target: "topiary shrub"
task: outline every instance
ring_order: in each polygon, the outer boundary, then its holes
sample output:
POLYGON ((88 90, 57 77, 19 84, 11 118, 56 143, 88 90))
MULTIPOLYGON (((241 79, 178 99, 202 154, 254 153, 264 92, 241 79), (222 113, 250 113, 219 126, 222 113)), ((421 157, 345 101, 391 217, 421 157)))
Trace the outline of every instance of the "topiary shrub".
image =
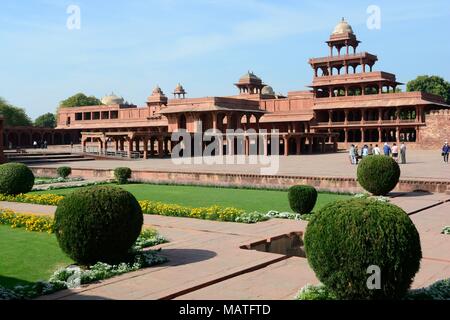
POLYGON ((33 172, 25 165, 20 163, 8 163, 6 164, 0 165, 0 193, 7 195, 15 195, 23 193, 27 193, 31 191, 33 187, 35 179, 33 172))
POLYGON ((307 259, 320 281, 325 285, 340 299, 395 299, 402 298, 407 292, 419 267, 422 255, 419 235, 413 223, 405 212, 400 208, 391 204, 369 199, 353 199, 337 201, 326 205, 313 216, 307 227, 304 239, 307 259), (378 266, 381 272, 380 283, 381 288, 377 290, 368 288, 367 283, 370 276, 374 275, 373 271, 368 271, 369 266, 378 266))
POLYGON ((60 177, 66 179, 72 172, 71 168, 66 166, 61 167, 57 168, 57 172, 60 177))
POLYGON ((139 235, 143 224, 143 216, 141 208, 135 197, 130 193, 120 188, 112 186, 97 186, 85 188, 75 191, 64 198, 59 204, 56 211, 54 230, 60 246, 67 255, 81 265, 91 265, 98 262, 113 263, 123 262, 129 255, 129 251, 139 235))
POLYGON ((119 167, 114 170, 114 175, 116 180, 118 184, 126 184, 131 177, 132 171, 130 168, 126 167, 119 167))
POLYGON ((359 164, 357 170, 357 178, 360 185, 369 192, 375 195, 386 195, 395 188, 399 181, 400 175, 400 168, 397 162, 392 158, 382 155, 372 155, 374 156, 365 157, 359 164))
POLYGON ((315 206, 317 199, 318 194, 315 188, 311 186, 305 185, 292 186, 294 187, 289 188, 288 193, 288 197, 290 206, 293 211, 300 214, 306 214, 311 213, 315 206))

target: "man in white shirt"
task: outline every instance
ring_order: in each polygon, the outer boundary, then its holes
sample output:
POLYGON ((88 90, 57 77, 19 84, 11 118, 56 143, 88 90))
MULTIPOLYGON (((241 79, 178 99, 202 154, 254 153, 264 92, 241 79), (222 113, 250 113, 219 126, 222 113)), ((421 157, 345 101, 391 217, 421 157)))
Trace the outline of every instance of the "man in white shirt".
POLYGON ((381 153, 381 151, 379 147, 378 148, 378 144, 376 144, 375 148, 373 150, 373 155, 380 155, 381 153))

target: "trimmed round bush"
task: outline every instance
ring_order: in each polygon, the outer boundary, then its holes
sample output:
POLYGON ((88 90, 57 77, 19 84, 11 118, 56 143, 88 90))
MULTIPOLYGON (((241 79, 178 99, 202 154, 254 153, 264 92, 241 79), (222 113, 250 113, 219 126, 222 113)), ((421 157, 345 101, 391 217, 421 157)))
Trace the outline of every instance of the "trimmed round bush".
POLYGON ((59 176, 60 177, 66 179, 72 172, 71 168, 66 166, 61 167, 57 168, 57 172, 59 176))
POLYGON ((118 187, 110 186, 97 186, 79 189, 68 195, 60 202, 55 214, 55 233, 60 246, 68 256, 81 265, 91 265, 98 262, 117 263, 126 261, 130 256, 130 249, 135 242, 139 235, 143 224, 143 216, 141 208, 135 197, 129 192, 118 187))
POLYGON ((378 196, 382 195, 386 195, 395 188, 399 181, 400 175, 400 168, 397 162, 390 157, 382 155, 372 155, 364 158, 359 164, 357 170, 357 178, 359 183, 364 189, 373 194, 378 196))
POLYGON ((319 280, 340 299, 398 299, 404 297, 410 287, 416 273, 419 269, 422 256, 420 240, 418 232, 408 215, 400 208, 391 204, 371 199, 353 199, 337 201, 326 205, 313 216, 307 227, 304 239, 307 259, 319 280), (367 283, 377 285, 374 279, 368 279, 376 273, 368 267, 378 266, 380 271, 380 289, 369 289, 367 283))
POLYGON ((289 188, 288 193, 288 197, 290 206, 293 211, 300 214, 306 214, 311 213, 315 206, 317 199, 318 194, 316 189, 314 187, 306 185, 300 185, 289 188))
POLYGON ((33 172, 25 165, 20 163, 8 163, 6 164, 0 165, 0 193, 7 195, 15 195, 23 193, 27 193, 31 191, 33 187, 35 179, 33 172))
POLYGON ((116 180, 118 184, 126 184, 131 177, 132 171, 130 168, 126 167, 119 167, 114 170, 114 175, 116 180))

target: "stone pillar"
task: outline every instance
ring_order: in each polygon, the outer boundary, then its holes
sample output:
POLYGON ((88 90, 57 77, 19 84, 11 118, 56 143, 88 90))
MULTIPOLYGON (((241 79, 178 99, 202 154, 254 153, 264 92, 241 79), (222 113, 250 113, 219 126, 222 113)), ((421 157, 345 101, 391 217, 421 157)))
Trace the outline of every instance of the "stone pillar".
POLYGON ((283 138, 284 142, 284 155, 287 156, 289 155, 289 140, 288 136, 284 136, 283 138))
POLYGON ((87 139, 83 139, 82 142, 82 152, 85 153, 86 151, 87 139))
POLYGON ((144 138, 143 141, 144 144, 143 149, 144 154, 143 155, 144 159, 148 159, 149 158, 148 149, 148 138, 144 138))
POLYGON ((332 124, 332 119, 333 111, 331 110, 328 111, 329 117, 329 122, 328 123, 330 127, 332 124))
POLYGON ((115 151, 118 152, 119 150, 119 141, 117 137, 115 140, 115 151))
POLYGON ((361 142, 364 143, 365 141, 365 132, 363 127, 360 128, 361 134, 361 142))
POLYGON ((268 137, 269 136, 265 135, 263 137, 263 154, 264 156, 268 156, 268 137))
POLYGON ((296 155, 300 155, 301 153, 301 137, 297 137, 296 140, 296 155))
POLYGON ((382 122, 383 109, 381 108, 379 108, 378 111, 378 123, 381 124, 382 122))
POLYGON ((250 138, 247 136, 244 137, 245 149, 245 155, 248 156, 250 155, 250 138))
POLYGON ((133 146, 133 140, 132 138, 128 138, 127 142, 128 144, 128 158, 132 158, 133 146))
POLYGON ((381 143, 382 141, 382 128, 380 127, 378 127, 378 142, 381 143))
POLYGON ((396 127, 396 137, 397 145, 400 141, 400 127, 396 127))
POLYGON ((345 128, 344 131, 345 135, 345 139, 344 142, 347 143, 348 143, 348 128, 345 128))
POLYGON ((345 116, 344 123, 346 126, 348 123, 348 115, 349 111, 350 110, 346 109, 344 111, 345 116))

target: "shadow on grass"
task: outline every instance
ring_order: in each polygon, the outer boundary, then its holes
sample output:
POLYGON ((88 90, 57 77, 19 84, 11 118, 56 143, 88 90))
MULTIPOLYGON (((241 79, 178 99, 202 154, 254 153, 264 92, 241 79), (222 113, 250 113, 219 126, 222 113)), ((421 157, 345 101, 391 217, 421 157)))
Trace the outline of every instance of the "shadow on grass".
POLYGON ((34 283, 28 281, 6 276, 0 275, 0 285, 9 289, 13 289, 14 287, 19 285, 24 286, 29 285, 33 285, 34 283))

